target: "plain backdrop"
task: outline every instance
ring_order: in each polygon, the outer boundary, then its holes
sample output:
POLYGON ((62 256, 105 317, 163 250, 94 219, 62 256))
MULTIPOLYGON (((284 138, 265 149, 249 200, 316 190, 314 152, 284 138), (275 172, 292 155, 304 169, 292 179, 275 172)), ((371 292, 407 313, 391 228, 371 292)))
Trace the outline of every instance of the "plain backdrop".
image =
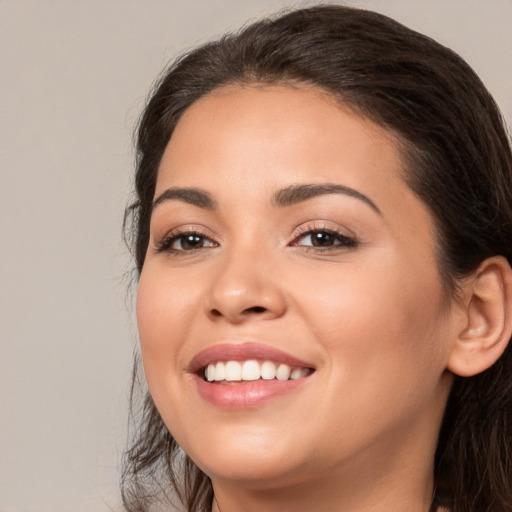
MULTIPOLYGON (((86 512, 119 511, 119 463, 126 435, 127 401, 132 354, 137 341, 132 295, 127 292, 131 262, 120 236, 123 213, 130 189, 133 169, 132 133, 150 86, 165 64, 180 52, 260 16, 298 3, 284 0, 0 0, 0 242, 0 512, 86 512)), ((364 0, 347 2, 385 13, 455 49, 476 69, 499 103, 509 124, 512 119, 512 0, 364 0)))

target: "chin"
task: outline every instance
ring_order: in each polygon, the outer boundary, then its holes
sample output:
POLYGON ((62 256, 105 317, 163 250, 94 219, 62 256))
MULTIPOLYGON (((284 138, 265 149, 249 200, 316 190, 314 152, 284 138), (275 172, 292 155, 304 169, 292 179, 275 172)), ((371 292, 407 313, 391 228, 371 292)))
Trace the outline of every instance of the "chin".
POLYGON ((204 438, 200 442, 196 441, 192 443, 194 450, 187 451, 187 442, 183 447, 199 468, 213 480, 219 479, 248 484, 252 483, 257 487, 268 487, 280 482, 290 479, 290 475, 301 473, 301 467, 308 467, 308 457, 304 455, 302 464, 298 453, 284 435, 280 435, 278 441, 275 436, 264 436, 260 428, 259 432, 230 433, 229 435, 204 438))

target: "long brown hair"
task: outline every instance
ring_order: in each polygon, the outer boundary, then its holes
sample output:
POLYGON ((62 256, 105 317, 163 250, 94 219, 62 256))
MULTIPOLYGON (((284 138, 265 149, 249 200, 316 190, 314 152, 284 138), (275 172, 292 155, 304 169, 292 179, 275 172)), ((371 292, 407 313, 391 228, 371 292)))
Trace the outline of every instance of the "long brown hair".
MULTIPOLYGON (((407 168, 406 182, 429 207, 437 225, 439 269, 449 295, 457 294, 457 280, 473 271, 484 258, 500 254, 512 262, 512 155, 506 129, 493 99, 470 67, 456 53, 380 14, 347 7, 326 5, 293 11, 272 19, 265 19, 190 52, 172 64, 155 87, 138 127, 135 201, 127 208, 126 227, 140 274, 148 245, 150 216, 159 162, 181 114, 196 100, 216 88, 233 83, 273 83, 298 82, 317 85, 349 107, 398 135, 407 168)), ((488 370, 471 378, 456 377, 443 421, 435 461, 435 493, 433 509, 441 505, 453 512, 512 512, 512 349, 510 345, 498 362, 488 370)), ((170 499, 173 492, 190 512, 209 511, 212 498, 211 482, 181 450, 164 424, 147 390, 137 403, 138 360, 134 372, 133 410, 136 418, 133 440, 124 458, 123 495, 126 511, 147 511, 153 501, 170 499)))

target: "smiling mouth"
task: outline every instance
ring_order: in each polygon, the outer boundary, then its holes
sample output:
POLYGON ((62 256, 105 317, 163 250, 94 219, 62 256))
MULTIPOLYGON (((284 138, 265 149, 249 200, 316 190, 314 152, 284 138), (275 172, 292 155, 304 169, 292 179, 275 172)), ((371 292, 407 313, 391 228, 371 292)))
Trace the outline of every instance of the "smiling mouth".
POLYGON ((250 359, 251 360, 240 361, 234 360, 211 363, 201 369, 200 374, 204 381, 213 384, 229 385, 246 383, 260 380, 267 381, 275 380, 280 381, 296 380, 304 378, 310 375, 314 370, 313 368, 293 366, 268 360, 261 361, 250 359))
POLYGON ((286 396, 300 396, 299 391, 311 381, 317 368, 312 364, 266 344, 246 342, 247 343, 225 343, 214 345, 202 351, 193 358, 187 371, 194 376, 193 382, 201 398, 210 404, 225 411, 256 410, 275 399, 286 396))

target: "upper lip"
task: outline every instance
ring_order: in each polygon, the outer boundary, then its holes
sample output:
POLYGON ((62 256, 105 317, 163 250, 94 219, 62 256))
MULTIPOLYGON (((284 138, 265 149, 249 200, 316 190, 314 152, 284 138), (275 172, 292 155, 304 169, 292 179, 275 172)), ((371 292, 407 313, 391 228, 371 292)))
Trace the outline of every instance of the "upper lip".
POLYGON ((251 342, 245 342, 243 343, 223 343, 212 346, 201 351, 193 357, 189 365, 188 371, 192 373, 197 373, 209 364, 215 363, 221 361, 232 361, 259 360, 261 361, 268 360, 279 363, 287 364, 293 367, 309 368, 314 369, 314 366, 310 363, 299 359, 275 347, 264 344, 251 342))

